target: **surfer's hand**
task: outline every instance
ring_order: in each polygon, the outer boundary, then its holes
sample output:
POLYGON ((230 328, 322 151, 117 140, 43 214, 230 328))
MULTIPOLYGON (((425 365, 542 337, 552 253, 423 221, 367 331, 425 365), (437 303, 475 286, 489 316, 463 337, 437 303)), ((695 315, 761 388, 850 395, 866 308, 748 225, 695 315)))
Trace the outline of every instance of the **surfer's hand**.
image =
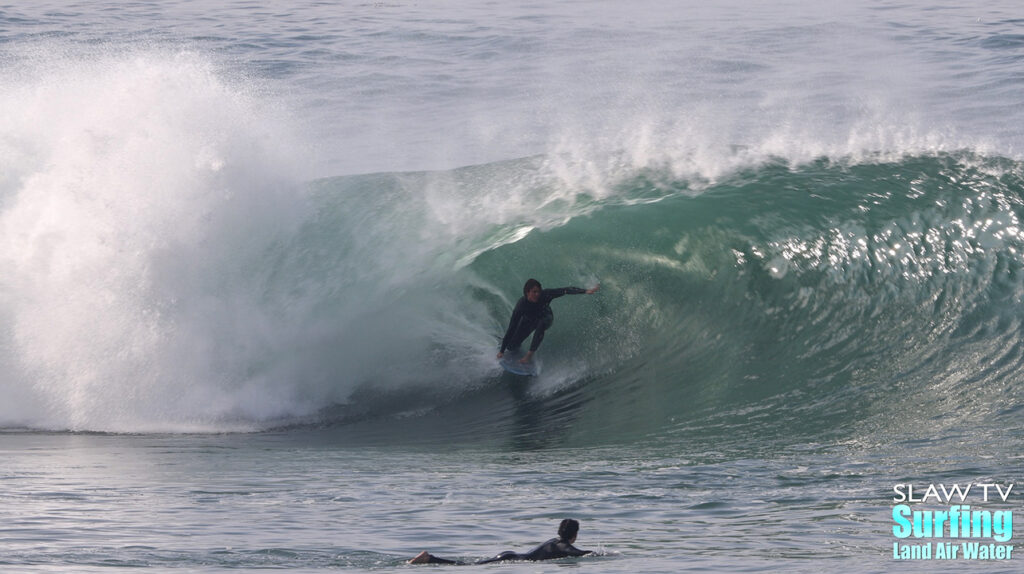
POLYGON ((503 352, 499 352, 497 355, 498 360, 499 359, 503 358, 503 352))
POLYGON ((588 294, 592 294, 600 290, 600 284, 599 284, 594 287, 589 289, 584 293, 588 294))

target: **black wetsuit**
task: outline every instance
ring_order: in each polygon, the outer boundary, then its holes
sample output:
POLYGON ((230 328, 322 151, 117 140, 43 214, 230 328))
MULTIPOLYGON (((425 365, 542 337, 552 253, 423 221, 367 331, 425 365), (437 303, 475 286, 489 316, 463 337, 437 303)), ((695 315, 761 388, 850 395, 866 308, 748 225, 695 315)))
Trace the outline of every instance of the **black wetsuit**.
POLYGON ((535 332, 529 350, 532 352, 537 350, 543 340, 545 332, 553 324, 553 313, 550 307, 550 302, 554 299, 567 294, 584 294, 587 290, 575 287, 567 287, 555 289, 545 289, 541 291, 539 300, 535 303, 530 302, 525 296, 518 301, 513 311, 508 328, 503 338, 499 352, 504 353, 507 349, 516 351, 531 332, 535 332))
MULTIPOLYGON (((478 561, 472 564, 486 564, 505 561, 533 561, 582 556, 593 553, 592 551, 578 549, 567 541, 557 537, 543 543, 527 553, 522 554, 511 551, 502 552, 495 557, 478 561)), ((442 564, 455 564, 463 565, 467 564, 430 555, 427 563, 442 564)))
POLYGON ((567 541, 557 537, 549 540, 538 546, 532 550, 524 554, 520 554, 512 551, 506 551, 492 558, 476 562, 476 564, 484 564, 497 562, 514 560, 533 561, 582 556, 591 553, 592 551, 581 550, 575 547, 567 541))

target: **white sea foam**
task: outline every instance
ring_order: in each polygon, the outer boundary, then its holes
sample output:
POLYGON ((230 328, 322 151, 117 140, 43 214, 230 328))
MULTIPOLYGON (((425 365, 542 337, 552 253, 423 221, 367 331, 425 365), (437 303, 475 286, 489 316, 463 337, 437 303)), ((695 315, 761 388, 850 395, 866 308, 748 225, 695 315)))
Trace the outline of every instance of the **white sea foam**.
POLYGON ((265 416, 275 414, 275 386, 246 376, 247 363, 274 345, 277 319, 261 305, 261 258, 268 246, 295 227, 304 217, 295 184, 296 164, 285 159, 287 134, 243 87, 224 81, 208 60, 188 52, 137 51, 124 54, 91 53, 84 57, 34 55, 4 79, 0 99, 0 172, 5 174, 0 193, 0 263, 3 279, 2 313, 9 322, 4 337, 4 395, 34 397, 34 401, 4 401, 4 418, 15 417, 46 426, 115 430, 197 424, 227 414, 265 416))

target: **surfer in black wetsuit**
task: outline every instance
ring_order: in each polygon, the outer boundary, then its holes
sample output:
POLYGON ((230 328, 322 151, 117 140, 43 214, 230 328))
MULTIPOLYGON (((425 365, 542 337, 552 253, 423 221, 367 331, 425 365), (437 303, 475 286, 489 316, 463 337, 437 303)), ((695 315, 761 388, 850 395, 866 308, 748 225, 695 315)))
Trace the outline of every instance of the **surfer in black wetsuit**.
POLYGON ((497 357, 501 360, 506 350, 517 350, 532 331, 534 335, 528 352, 519 362, 528 363, 543 340, 545 332, 553 324, 553 313, 549 305, 552 300, 567 294, 592 294, 599 290, 599 285, 590 289, 583 289, 576 287, 569 287, 554 289, 542 289, 540 282, 535 279, 528 279, 523 288, 524 295, 517 303, 513 311, 509 325, 503 338, 497 357))
MULTIPOLYGON (((590 554, 594 551, 581 550, 573 546, 579 530, 579 522, 573 519, 563 519, 559 525, 558 536, 547 541, 527 553, 521 554, 511 551, 502 552, 495 557, 478 561, 472 564, 486 564, 505 561, 532 561, 581 556, 590 554)), ((464 565, 465 563, 437 557, 424 551, 408 562, 410 564, 457 564, 464 565)))

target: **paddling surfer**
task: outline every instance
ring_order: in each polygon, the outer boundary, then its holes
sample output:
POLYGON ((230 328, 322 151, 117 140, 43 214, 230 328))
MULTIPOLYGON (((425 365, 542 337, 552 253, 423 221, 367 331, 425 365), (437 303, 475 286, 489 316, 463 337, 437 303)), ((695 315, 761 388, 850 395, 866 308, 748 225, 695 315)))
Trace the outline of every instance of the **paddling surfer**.
MULTIPOLYGON (((582 556, 593 553, 593 551, 577 549, 574 545, 579 529, 579 522, 573 519, 563 519, 559 525, 558 536, 545 542, 528 552, 522 554, 511 551, 502 552, 494 557, 478 561, 472 564, 486 564, 507 561, 533 561, 582 556)), ((408 564, 455 564, 464 565, 467 564, 434 556, 427 551, 423 551, 413 559, 409 560, 408 564)))

